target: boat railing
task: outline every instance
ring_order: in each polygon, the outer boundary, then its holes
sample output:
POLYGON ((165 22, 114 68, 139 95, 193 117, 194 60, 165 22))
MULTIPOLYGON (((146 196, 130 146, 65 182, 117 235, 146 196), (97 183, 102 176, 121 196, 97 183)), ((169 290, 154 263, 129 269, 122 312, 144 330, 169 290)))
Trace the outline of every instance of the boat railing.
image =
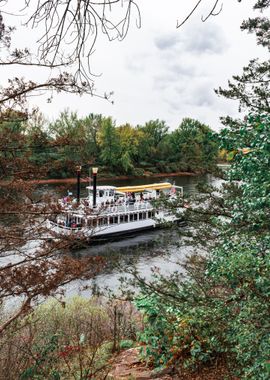
POLYGON ((103 213, 122 213, 134 211, 145 210, 152 209, 153 207, 151 203, 149 202, 136 202, 132 204, 122 204, 120 205, 116 204, 108 206, 105 206, 102 210, 103 213))
MULTIPOLYGON (((96 208, 94 209, 91 206, 87 200, 82 200, 80 206, 75 209, 79 212, 81 211, 85 211, 85 209, 94 210, 97 212, 108 213, 112 213, 125 212, 143 210, 152 209, 153 207, 152 203, 149 201, 137 201, 133 203, 125 203, 117 204, 119 203, 107 204, 98 204, 96 208)), ((65 204, 62 203, 64 202, 60 202, 61 204, 64 208, 66 212, 68 212, 75 211, 74 206, 75 205, 71 203, 65 204)))
POLYGON ((50 220, 50 222, 51 226, 56 227, 63 230, 74 231, 78 231, 82 229, 82 227, 78 227, 76 224, 76 227, 69 227, 64 224, 60 224, 59 222, 54 222, 50 220))

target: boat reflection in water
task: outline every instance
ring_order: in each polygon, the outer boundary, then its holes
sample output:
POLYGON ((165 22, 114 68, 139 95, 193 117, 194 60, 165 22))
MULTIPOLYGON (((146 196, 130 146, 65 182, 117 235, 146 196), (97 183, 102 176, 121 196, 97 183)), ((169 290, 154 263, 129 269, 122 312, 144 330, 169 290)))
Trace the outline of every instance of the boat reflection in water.
MULTIPOLYGON (((99 273, 93 279, 85 281, 75 281, 67 286, 67 295, 72 296, 78 294, 87 297, 91 295, 98 289, 103 290, 107 288, 116 293, 121 283, 120 279, 123 277, 132 278, 131 272, 135 270, 143 277, 149 280, 153 274, 153 267, 162 274, 168 275, 176 271, 180 273, 185 272, 181 265, 192 252, 191 248, 186 246, 179 246, 180 237, 179 230, 176 226, 175 229, 157 229, 138 234, 124 239, 120 239, 116 241, 109 241, 105 243, 97 245, 91 245, 81 250, 74 251, 71 255, 79 260, 84 257, 95 256, 100 256, 104 258, 104 266, 99 273)), ((181 227, 182 232, 186 227, 181 227)))

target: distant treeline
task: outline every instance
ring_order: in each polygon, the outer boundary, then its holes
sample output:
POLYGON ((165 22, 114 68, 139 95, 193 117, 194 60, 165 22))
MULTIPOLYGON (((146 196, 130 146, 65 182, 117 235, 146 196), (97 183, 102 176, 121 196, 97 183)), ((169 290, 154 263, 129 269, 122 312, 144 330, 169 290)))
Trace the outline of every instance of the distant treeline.
MULTIPOLYGON (((30 164, 41 167, 47 167, 47 177, 52 178, 63 178, 75 175, 76 165, 82 165, 84 172, 88 171, 90 166, 98 166, 100 174, 115 175, 139 175, 163 172, 192 172, 199 173, 210 171, 216 163, 218 154, 218 148, 214 132, 207 126, 194 119, 188 118, 183 119, 178 128, 171 132, 164 121, 158 120, 152 120, 142 125, 134 126, 127 124, 117 126, 111 117, 105 117, 99 114, 92 114, 80 119, 76 113, 66 111, 61 113, 57 120, 49 124, 44 121, 42 115, 38 114, 33 120, 25 122, 17 121, 1 122, 0 131, 2 135, 10 134, 11 145, 14 147, 23 145, 30 164)), ((22 149, 15 149, 18 156, 22 155, 22 149)), ((3 153, 10 154, 10 150, 3 153)))

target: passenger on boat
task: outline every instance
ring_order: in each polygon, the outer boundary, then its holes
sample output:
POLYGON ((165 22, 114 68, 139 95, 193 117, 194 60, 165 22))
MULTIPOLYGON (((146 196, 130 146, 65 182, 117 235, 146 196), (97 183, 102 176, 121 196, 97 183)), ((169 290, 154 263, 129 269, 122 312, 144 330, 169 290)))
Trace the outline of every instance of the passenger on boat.
POLYGON ((132 205, 133 204, 137 201, 133 198, 130 198, 127 203, 132 205))

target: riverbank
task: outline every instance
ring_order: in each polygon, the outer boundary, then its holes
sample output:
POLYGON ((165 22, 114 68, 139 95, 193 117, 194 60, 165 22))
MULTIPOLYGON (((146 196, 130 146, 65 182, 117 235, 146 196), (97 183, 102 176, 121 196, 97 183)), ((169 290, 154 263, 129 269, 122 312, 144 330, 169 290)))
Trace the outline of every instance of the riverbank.
MULTIPOLYGON (((150 177, 155 178, 162 178, 180 176, 196 176, 202 173, 184 172, 161 173, 155 173, 145 172, 144 176, 134 176, 130 175, 114 176, 102 176, 98 177, 98 182, 103 182, 115 180, 131 180, 141 178, 146 178, 150 177)), ((66 178, 62 179, 45 179, 33 180, 25 181, 31 184, 74 184, 77 182, 77 178, 66 178)), ((90 177, 84 177, 79 180, 83 183, 89 183, 93 179, 90 177)), ((9 181, 0 181, 0 185, 4 186, 9 184, 9 181)))

